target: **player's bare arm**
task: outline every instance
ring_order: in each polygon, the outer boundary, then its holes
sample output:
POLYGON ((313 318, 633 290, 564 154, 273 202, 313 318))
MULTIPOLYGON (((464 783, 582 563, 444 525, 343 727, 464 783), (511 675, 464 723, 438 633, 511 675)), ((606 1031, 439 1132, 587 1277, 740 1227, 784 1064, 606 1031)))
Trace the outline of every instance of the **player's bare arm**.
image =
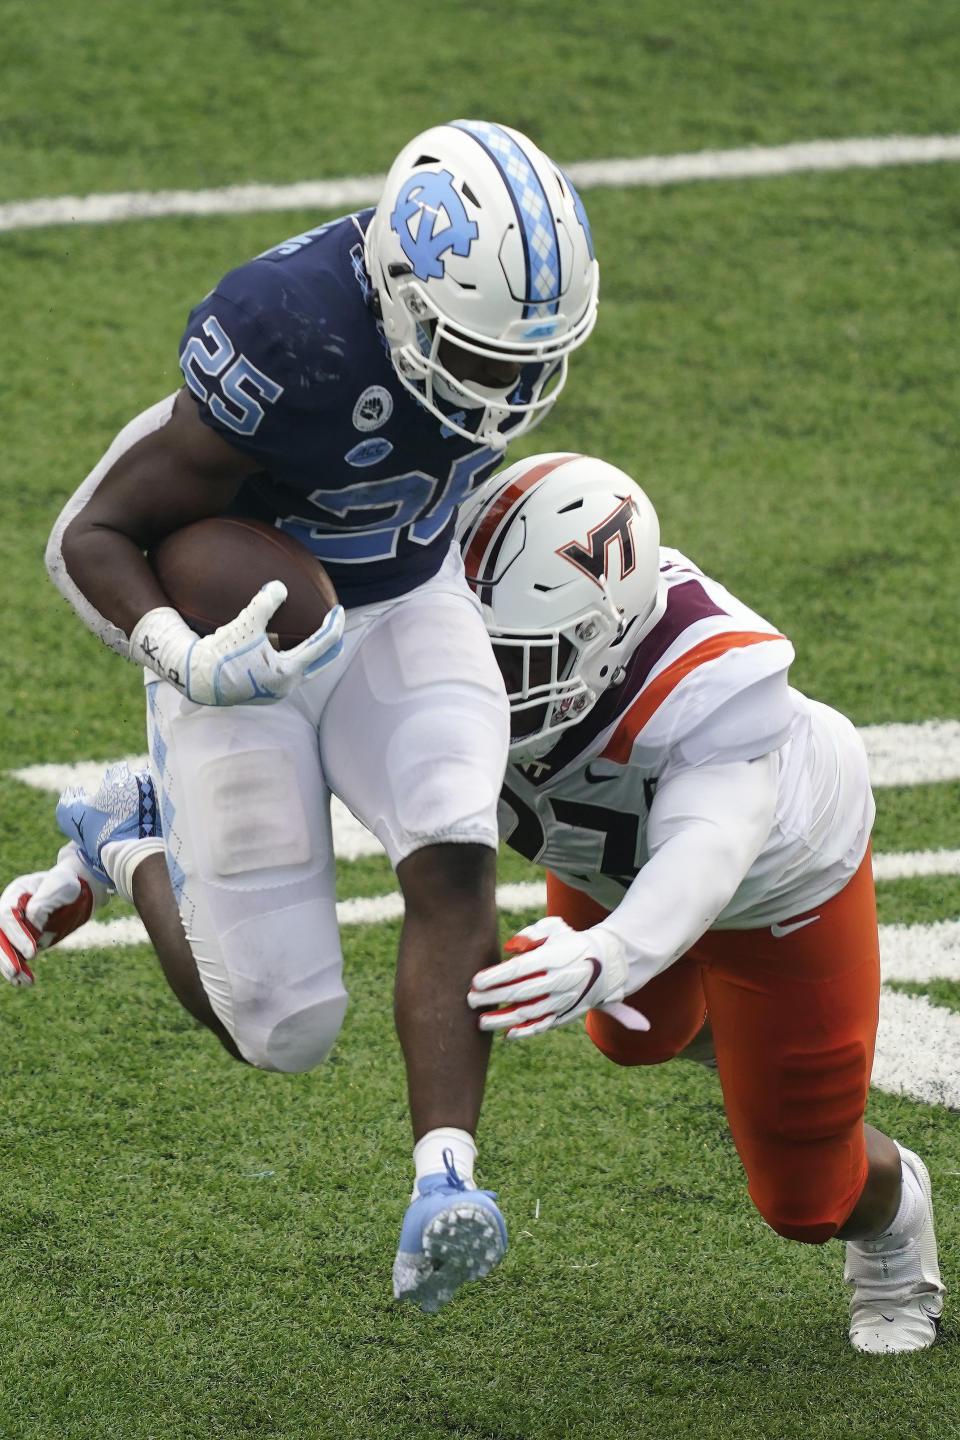
POLYGON ((144 433, 90 488, 61 536, 57 560, 93 614, 87 621, 106 639, 106 627, 113 626, 127 637, 129 658, 150 668, 196 703, 215 706, 274 702, 341 651, 344 611, 338 604, 329 613, 318 630, 296 647, 279 653, 266 635, 269 621, 286 597, 286 588, 278 578, 268 581, 230 621, 202 639, 171 605, 144 554, 154 542, 194 521, 220 513, 238 491, 253 462, 205 427, 189 394, 181 390, 160 426, 144 433))
POLYGON ((168 421, 122 454, 66 528, 62 540, 62 554, 70 578, 94 607, 128 636, 144 613, 168 602, 144 557, 144 551, 165 535, 193 521, 223 511, 253 467, 250 458, 224 440, 200 419, 196 403, 185 388, 178 393, 168 421))

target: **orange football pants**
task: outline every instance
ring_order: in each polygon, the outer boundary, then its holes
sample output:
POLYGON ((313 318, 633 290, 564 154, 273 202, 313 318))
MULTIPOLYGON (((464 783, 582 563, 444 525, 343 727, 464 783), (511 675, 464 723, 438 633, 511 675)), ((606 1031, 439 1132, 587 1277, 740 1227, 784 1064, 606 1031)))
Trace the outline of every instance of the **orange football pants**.
MULTIPOLYGON (((821 1244, 845 1224, 868 1178, 863 1123, 878 1020, 880 980, 879 943, 870 849, 858 871, 839 894, 813 910, 785 918, 773 929, 707 932, 686 955, 626 1000, 650 1019, 650 1032, 630 1031, 602 1011, 590 1011, 585 1022, 591 1039, 607 1057, 621 1065, 653 1065, 672 1059, 692 1040, 709 1016, 715 1042, 719 1077, 732 1137, 746 1172, 751 1198, 768 1224, 783 1237, 821 1244)), ((577 929, 589 928, 608 913, 593 900, 548 874, 548 910, 577 929)))

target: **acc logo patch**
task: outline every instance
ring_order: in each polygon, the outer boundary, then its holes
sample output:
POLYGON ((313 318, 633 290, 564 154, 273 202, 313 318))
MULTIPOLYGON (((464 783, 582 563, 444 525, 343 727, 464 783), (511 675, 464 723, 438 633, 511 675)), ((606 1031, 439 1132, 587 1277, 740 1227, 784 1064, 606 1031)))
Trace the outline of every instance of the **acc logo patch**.
POLYGON ((384 459, 392 452, 393 444, 383 436, 363 441, 347 452, 344 458, 349 465, 360 468, 374 465, 384 459))
POLYGON ((390 217, 390 225, 397 235, 404 254, 410 262, 417 279, 443 278, 445 268, 440 258, 448 250, 461 257, 468 256, 473 242, 479 235, 478 225, 469 219, 464 204, 454 187, 453 176, 449 171, 443 170, 436 173, 422 173, 411 176, 400 190, 396 207, 390 217))
POLYGON ((392 413, 394 403, 392 395, 384 386, 373 385, 366 388, 357 400, 353 411, 352 420, 354 428, 363 432, 376 430, 386 423, 392 413))

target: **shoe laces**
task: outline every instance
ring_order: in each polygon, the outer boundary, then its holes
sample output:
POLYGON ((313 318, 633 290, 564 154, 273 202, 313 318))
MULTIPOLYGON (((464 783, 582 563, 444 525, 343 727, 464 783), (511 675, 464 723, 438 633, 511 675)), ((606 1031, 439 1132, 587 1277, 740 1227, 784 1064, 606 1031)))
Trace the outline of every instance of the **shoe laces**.
POLYGON ((445 1168, 447 1180, 451 1187, 459 1191, 463 1191, 467 1189, 466 1181, 459 1176, 455 1168, 453 1152, 450 1148, 445 1148, 442 1153, 442 1157, 445 1168))

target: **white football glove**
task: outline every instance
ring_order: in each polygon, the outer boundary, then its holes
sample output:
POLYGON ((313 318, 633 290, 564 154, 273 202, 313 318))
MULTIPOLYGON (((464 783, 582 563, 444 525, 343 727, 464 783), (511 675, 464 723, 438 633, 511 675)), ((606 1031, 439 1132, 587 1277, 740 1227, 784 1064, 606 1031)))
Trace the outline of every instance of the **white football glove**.
POLYGON ((87 921, 105 900, 108 892, 93 876, 88 877, 73 844, 62 848, 56 864, 49 870, 21 876, 10 882, 0 895, 0 974, 12 984, 33 984, 35 979, 28 965, 39 952, 55 944, 87 921))
POLYGON ((234 619, 204 638, 199 637, 173 608, 157 607, 141 617, 130 636, 130 658, 149 667, 197 704, 215 706, 251 703, 271 703, 286 695, 305 678, 334 659, 341 652, 344 621, 343 606, 334 605, 318 630, 294 648, 282 651, 275 649, 266 635, 267 623, 288 595, 283 583, 277 580, 268 582, 234 619))
POLYGON ((471 1008, 498 1007, 485 1010, 478 1020, 479 1028, 486 1031, 505 1030, 508 1039, 532 1036, 582 1017, 592 1008, 604 1009, 630 1029, 649 1030, 649 1022, 637 1010, 622 1004, 628 974, 623 942, 598 927, 582 932, 573 930, 560 918, 551 915, 522 930, 504 946, 511 958, 474 974, 467 1000, 471 1008))

